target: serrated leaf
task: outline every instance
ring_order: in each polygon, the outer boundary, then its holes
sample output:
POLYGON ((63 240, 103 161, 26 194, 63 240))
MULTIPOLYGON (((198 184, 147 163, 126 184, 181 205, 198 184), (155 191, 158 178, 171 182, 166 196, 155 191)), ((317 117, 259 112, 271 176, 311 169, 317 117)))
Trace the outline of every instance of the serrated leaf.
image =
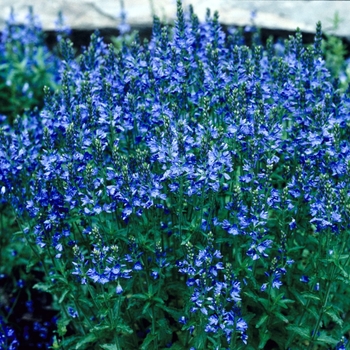
POLYGON ((118 324, 116 328, 118 332, 122 334, 123 335, 128 335, 133 333, 133 331, 128 325, 124 324, 118 324))
POLYGON ((334 310, 330 309, 330 310, 325 311, 326 314, 331 317, 331 319, 341 327, 342 327, 343 323, 343 320, 336 314, 334 310))
POLYGON ((307 328, 304 328, 293 325, 289 325, 291 326, 287 326, 286 329, 297 334, 303 338, 304 339, 310 339, 309 333, 307 328))
POLYGON ((322 343, 322 344, 333 345, 337 345, 339 341, 340 340, 335 339, 323 332, 321 332, 321 334, 317 339, 316 341, 322 343))
POLYGON ((288 306, 285 304, 290 304, 295 302, 294 300, 288 299, 282 299, 278 300, 277 304, 280 306, 285 309, 288 309, 288 306))
POLYGON ((96 341, 97 339, 96 335, 92 333, 91 333, 86 336, 82 337, 82 339, 77 343, 75 348, 76 350, 80 349, 83 345, 96 341))

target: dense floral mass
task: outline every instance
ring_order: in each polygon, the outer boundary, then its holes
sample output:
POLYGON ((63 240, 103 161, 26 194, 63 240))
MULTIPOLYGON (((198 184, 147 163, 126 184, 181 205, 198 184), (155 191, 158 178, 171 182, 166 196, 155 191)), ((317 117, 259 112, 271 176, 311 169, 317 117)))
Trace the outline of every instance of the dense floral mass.
POLYGON ((321 54, 321 28, 318 23, 314 46, 304 47, 300 31, 286 41, 282 51, 269 39, 265 47, 253 41, 251 47, 245 46, 239 32, 227 38, 219 24, 217 12, 201 24, 191 8, 185 16, 179 3, 175 27, 162 26, 156 17, 151 42, 125 44, 120 52, 106 45, 97 33, 92 36, 90 46, 76 60, 70 40, 61 42, 60 92, 45 91, 45 106, 40 115, 34 113, 17 121, 14 128, 4 127, 0 135, 0 199, 13 205, 28 243, 42 263, 48 278, 46 288, 56 297, 61 313, 55 345, 62 348, 90 349, 99 346, 104 349, 170 348, 175 349, 266 349, 275 344, 282 349, 305 349, 308 343, 340 347, 347 342, 349 301, 344 301, 348 292, 349 231, 350 101, 348 95, 340 93, 337 83, 330 75, 321 54), (66 333, 70 326, 75 336, 66 333))

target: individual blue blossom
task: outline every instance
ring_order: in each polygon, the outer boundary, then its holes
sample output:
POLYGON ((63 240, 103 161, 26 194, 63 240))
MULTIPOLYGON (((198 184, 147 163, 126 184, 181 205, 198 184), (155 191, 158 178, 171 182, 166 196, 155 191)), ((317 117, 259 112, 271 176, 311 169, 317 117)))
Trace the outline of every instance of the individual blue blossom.
POLYGON ((294 230, 297 226, 296 222, 294 218, 292 218, 292 220, 289 224, 289 228, 292 230, 294 230))
POLYGON ((263 283, 260 289, 261 292, 267 291, 266 290, 268 286, 268 283, 264 283, 264 285, 263 283))
POLYGON ((68 314, 73 318, 75 318, 79 317, 78 313, 74 308, 70 307, 68 307, 67 310, 68 314))
POLYGON ((151 277, 154 279, 158 279, 159 277, 159 272, 154 270, 151 272, 151 277))
POLYGON ((252 258, 252 260, 258 260, 261 256, 265 258, 269 256, 265 252, 265 251, 267 248, 271 248, 273 241, 271 240, 267 240, 257 244, 254 242, 248 250, 246 254, 252 258))
POLYGON ((233 300, 231 301, 237 302, 241 301, 240 293, 241 291, 240 283, 239 281, 235 281, 233 282, 232 283, 232 287, 229 293, 230 297, 231 298, 227 300, 233 300))
POLYGON ((310 280, 308 276, 302 275, 300 279, 301 282, 305 283, 309 283, 310 280))
POLYGON ((123 289, 119 283, 118 284, 116 288, 116 292, 117 294, 121 294, 123 291, 123 289))

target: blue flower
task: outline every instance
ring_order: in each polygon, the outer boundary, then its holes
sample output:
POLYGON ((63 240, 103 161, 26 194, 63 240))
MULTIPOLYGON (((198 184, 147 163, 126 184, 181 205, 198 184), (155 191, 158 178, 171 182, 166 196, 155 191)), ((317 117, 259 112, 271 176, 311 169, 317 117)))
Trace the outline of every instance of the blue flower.
POLYGON ((76 318, 79 317, 78 313, 74 308, 70 307, 67 308, 68 313, 72 318, 76 318))
POLYGON ((123 291, 123 289, 119 283, 118 284, 116 288, 116 294, 121 294, 123 291))
POLYGON ((291 219, 293 220, 289 223, 289 227, 292 231, 293 230, 297 227, 296 222, 294 218, 291 219))
POLYGON ((305 283, 309 283, 310 280, 308 276, 302 275, 302 277, 300 279, 301 282, 305 283))
POLYGON ((241 301, 240 293, 241 291, 240 283, 239 281, 235 281, 233 282, 232 283, 232 287, 229 293, 229 294, 231 298, 234 302, 238 302, 241 301))
POLYGON ((261 256, 265 258, 269 256, 265 253, 265 251, 267 248, 271 248, 272 242, 273 244, 272 240, 267 240, 260 243, 258 244, 254 243, 251 245, 246 254, 252 258, 254 260, 256 260, 260 258, 260 256, 261 256))

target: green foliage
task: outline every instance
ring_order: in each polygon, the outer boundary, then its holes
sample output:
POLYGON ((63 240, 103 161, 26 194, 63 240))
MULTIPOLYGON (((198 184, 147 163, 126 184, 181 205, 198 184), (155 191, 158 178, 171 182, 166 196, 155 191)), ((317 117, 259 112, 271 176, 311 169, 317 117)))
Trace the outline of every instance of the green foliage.
POLYGON ((56 55, 49 51, 45 42, 45 35, 31 9, 30 10, 25 25, 16 23, 13 13, 7 22, 3 32, 0 47, 0 114, 5 115, 8 119, 8 123, 12 124, 15 118, 25 112, 31 110, 35 107, 41 108, 43 104, 44 93, 43 89, 45 85, 55 90, 57 86, 58 61, 56 55))
POLYGON ((350 81, 350 68, 346 62, 346 58, 348 57, 348 52, 342 39, 331 33, 338 29, 342 21, 340 17, 338 12, 336 12, 333 19, 332 24, 329 28, 325 30, 324 35, 325 37, 321 45, 322 51, 326 62, 326 66, 329 70, 333 77, 341 78, 341 89, 344 90, 346 89, 350 81))
POLYGON ((117 52, 122 50, 123 46, 130 46, 139 36, 139 35, 138 31, 135 30, 130 33, 127 33, 123 35, 116 37, 111 37, 111 40, 117 52))

